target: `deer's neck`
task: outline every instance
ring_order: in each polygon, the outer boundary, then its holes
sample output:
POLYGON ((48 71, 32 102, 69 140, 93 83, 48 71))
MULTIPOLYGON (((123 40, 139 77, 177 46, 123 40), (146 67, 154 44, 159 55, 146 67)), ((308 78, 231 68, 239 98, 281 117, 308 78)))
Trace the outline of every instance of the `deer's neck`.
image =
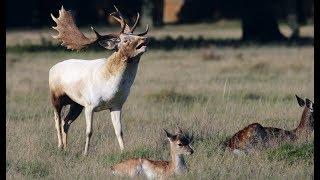
POLYGON ((171 159, 172 157, 171 165, 171 169, 173 173, 178 174, 182 174, 186 172, 187 170, 186 162, 185 161, 183 155, 179 154, 174 153, 176 152, 171 151, 171 159))
POLYGON ((114 52, 107 60, 104 66, 104 70, 103 73, 105 77, 115 76, 121 74, 135 75, 138 65, 140 58, 140 57, 131 58, 131 59, 126 56, 125 54, 118 52, 114 52))
POLYGON ((311 111, 306 108, 303 112, 301 118, 300 122, 297 128, 293 130, 293 132, 298 138, 302 136, 304 136, 310 134, 313 130, 313 128, 310 123, 311 123, 312 113, 311 111))

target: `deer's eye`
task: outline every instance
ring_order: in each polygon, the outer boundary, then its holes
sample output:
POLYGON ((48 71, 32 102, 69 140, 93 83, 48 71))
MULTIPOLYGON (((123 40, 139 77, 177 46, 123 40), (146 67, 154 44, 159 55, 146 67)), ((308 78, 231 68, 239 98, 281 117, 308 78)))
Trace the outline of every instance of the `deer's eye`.
POLYGON ((178 145, 179 146, 181 146, 179 147, 183 146, 180 142, 178 145))

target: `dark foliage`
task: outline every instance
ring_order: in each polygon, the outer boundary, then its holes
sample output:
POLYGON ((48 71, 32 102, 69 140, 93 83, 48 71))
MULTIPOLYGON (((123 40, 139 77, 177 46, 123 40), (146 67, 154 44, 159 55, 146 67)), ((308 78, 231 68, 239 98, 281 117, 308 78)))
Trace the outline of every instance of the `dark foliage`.
MULTIPOLYGON (((313 18, 313 6, 314 0, 282 0, 278 1, 274 0, 186 0, 178 14, 179 23, 188 23, 218 20, 222 18, 237 18, 242 20, 242 41, 249 41, 267 42, 274 41, 282 41, 287 39, 281 33, 278 26, 278 20, 282 18, 286 20, 288 14, 295 14, 299 23, 306 23, 308 18, 313 18)), ((165 0, 108 0, 100 1, 96 0, 92 1, 76 0, 31 0, 27 1, 11 0, 6 3, 6 24, 7 28, 16 27, 51 27, 53 23, 50 17, 50 13, 57 15, 58 11, 63 4, 67 10, 71 10, 75 17, 78 25, 107 25, 107 14, 113 12, 113 5, 116 5, 128 20, 132 23, 133 19, 129 17, 135 17, 136 12, 145 13, 143 17, 150 16, 154 26, 163 26, 163 9, 165 5, 165 0)), ((163 40, 170 44, 170 39, 163 40)), ((293 37, 297 37, 299 33, 293 34, 293 37)), ((199 41, 192 41, 197 44, 199 41)), ((298 32, 296 27, 294 32, 298 32)))

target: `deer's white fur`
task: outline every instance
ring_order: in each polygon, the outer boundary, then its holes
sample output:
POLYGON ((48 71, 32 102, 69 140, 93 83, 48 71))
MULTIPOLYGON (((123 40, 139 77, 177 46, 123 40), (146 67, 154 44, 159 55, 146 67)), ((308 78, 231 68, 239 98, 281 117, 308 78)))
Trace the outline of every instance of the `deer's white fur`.
POLYGON ((135 78, 138 66, 138 62, 130 63, 126 70, 115 75, 114 76, 106 77, 102 69, 104 69, 109 59, 100 59, 90 60, 72 59, 63 61, 55 65, 50 69, 49 76, 49 81, 50 87, 59 86, 64 88, 64 92, 73 100, 84 107, 91 106, 95 112, 112 108, 121 108, 123 104, 126 100, 130 91, 130 88, 135 78), (81 83, 82 88, 79 88, 79 83, 81 83))

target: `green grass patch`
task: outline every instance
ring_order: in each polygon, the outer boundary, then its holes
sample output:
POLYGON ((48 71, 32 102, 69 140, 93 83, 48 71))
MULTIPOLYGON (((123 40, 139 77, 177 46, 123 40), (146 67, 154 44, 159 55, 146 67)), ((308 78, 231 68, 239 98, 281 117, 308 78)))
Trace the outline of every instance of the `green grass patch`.
POLYGON ((162 90, 157 93, 152 94, 148 95, 147 96, 148 99, 154 102, 171 103, 172 103, 191 104, 195 102, 199 102, 201 103, 206 101, 207 99, 207 97, 200 95, 192 95, 184 93, 180 93, 173 90, 162 90))
POLYGON ((294 97, 295 99, 294 95, 290 95, 276 94, 272 93, 268 94, 256 92, 240 91, 236 93, 232 93, 230 96, 231 99, 236 101, 240 100, 249 101, 262 101, 275 103, 278 102, 283 102, 287 103, 291 101, 292 102, 296 101, 295 100, 294 97))
POLYGON ((295 162, 296 161, 302 160, 305 161, 313 161, 314 149, 314 144, 312 143, 308 144, 305 144, 297 146, 295 145, 289 144, 285 144, 281 146, 278 148, 267 151, 267 156, 269 160, 276 160, 278 161, 283 160, 287 161, 291 164, 295 162))
POLYGON ((266 73, 270 72, 270 64, 268 64, 264 62, 259 62, 253 65, 249 68, 249 71, 253 73, 266 73))
POLYGON ((259 94, 255 93, 248 93, 246 94, 245 94, 243 98, 246 100, 258 100, 263 98, 263 96, 259 94))
POLYGON ((225 141, 227 136, 226 136, 222 134, 217 134, 213 136, 202 137, 200 136, 196 136, 193 141, 192 146, 199 148, 197 149, 202 149, 205 153, 206 157, 208 158, 215 155, 222 153, 224 149, 224 141, 225 141))
POLYGON ((241 81, 246 82, 252 82, 252 83, 264 81, 264 82, 268 82, 267 81, 271 83, 274 81, 280 79, 278 78, 282 78, 279 74, 278 72, 273 71, 269 70, 271 71, 264 72, 258 73, 260 72, 247 71, 243 73, 244 74, 238 77, 233 77, 233 79, 230 79, 230 82, 237 82, 241 81))
POLYGON ((20 162, 16 167, 16 171, 20 173, 25 176, 30 176, 34 178, 38 178, 45 177, 49 175, 49 168, 48 164, 45 164, 41 162, 37 161, 31 161, 27 162, 20 162))

